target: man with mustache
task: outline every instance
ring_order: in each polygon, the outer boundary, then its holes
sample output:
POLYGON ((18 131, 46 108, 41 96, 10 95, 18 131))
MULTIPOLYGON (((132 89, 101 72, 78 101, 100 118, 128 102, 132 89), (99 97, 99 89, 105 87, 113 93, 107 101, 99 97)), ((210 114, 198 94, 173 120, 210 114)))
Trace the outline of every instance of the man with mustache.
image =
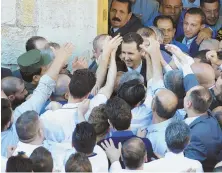
POLYGON ((129 0, 113 0, 111 6, 109 15, 110 20, 109 35, 113 36, 113 37, 119 34, 122 36, 130 32, 136 32, 140 27, 141 29, 142 25, 140 19, 135 16, 132 12, 131 10, 132 2, 129 0))

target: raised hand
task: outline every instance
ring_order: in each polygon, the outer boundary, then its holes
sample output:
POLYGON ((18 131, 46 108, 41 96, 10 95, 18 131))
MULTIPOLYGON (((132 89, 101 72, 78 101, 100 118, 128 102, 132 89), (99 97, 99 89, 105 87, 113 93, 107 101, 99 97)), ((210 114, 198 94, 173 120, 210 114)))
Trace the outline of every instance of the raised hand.
POLYGON ((57 58, 61 58, 63 61, 64 62, 66 63, 69 57, 73 54, 74 48, 73 44, 71 43, 67 43, 63 45, 60 49, 56 50, 55 51, 55 57, 57 58))
POLYGON ((112 163, 119 160, 119 159, 121 155, 121 150, 122 146, 120 142, 118 145, 118 148, 115 148, 115 146, 112 140, 113 139, 109 139, 109 142, 106 140, 102 143, 101 144, 106 153, 106 154, 110 161, 112 163))
POLYGON ((208 51, 206 54, 206 58, 212 62, 210 63, 220 66, 222 64, 221 60, 218 59, 218 56, 216 51, 214 50, 210 50, 212 51, 208 51))
POLYGON ((72 70, 73 72, 79 69, 89 68, 88 67, 88 63, 86 59, 87 58, 82 57, 78 58, 77 56, 72 63, 72 70))
POLYGON ((119 35, 115 36, 114 38, 111 38, 109 35, 105 40, 105 42, 103 47, 103 51, 110 54, 115 48, 117 51, 118 46, 120 45, 122 41, 122 37, 119 35))
POLYGON ((199 45, 203 40, 210 39, 212 36, 212 30, 209 28, 205 28, 201 29, 201 30, 198 35, 196 41, 197 44, 199 45))

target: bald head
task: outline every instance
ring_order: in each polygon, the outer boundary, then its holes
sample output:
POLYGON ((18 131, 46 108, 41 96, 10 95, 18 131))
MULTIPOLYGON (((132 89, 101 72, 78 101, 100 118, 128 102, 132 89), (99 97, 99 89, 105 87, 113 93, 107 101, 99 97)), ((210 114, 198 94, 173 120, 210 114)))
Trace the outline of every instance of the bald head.
POLYGON ((9 76, 11 77, 6 77, 2 79, 1 83, 2 89, 6 95, 7 96, 12 95, 18 91, 19 90, 19 86, 23 84, 24 84, 23 80, 15 77, 9 76))
POLYGON ((171 91, 166 89, 160 89, 156 94, 156 95, 153 100, 152 105, 153 112, 154 112, 160 117, 164 119, 168 119, 174 116, 175 112, 176 112, 178 103, 178 99, 176 95, 171 91))
POLYGON ((213 68, 209 64, 203 63, 195 63, 192 65, 192 69, 194 73, 197 77, 198 81, 202 87, 208 88, 212 87, 215 83, 215 73, 213 68))
POLYGON ((134 170, 141 167, 143 165, 145 157, 146 157, 146 148, 144 142, 139 138, 135 137, 130 139, 125 142, 124 143, 122 149, 122 153, 123 161, 125 165, 128 169, 130 169, 134 170))
POLYGON ((58 77, 58 79, 56 85, 55 92, 53 92, 53 96, 56 96, 61 97, 65 95, 68 91, 68 87, 71 79, 70 78, 69 76, 64 74, 60 74, 58 77))

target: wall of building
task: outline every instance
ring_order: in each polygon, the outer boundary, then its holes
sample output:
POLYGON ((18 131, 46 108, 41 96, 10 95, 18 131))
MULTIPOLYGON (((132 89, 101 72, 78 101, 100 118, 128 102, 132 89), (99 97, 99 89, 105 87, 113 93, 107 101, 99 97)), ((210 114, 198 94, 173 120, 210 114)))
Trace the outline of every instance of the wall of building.
POLYGON ((74 56, 90 56, 92 47, 92 42, 93 38, 97 35, 97 0, 1 0, 2 10, 1 31, 2 37, 2 41, 1 46, 2 50, 1 55, 2 57, 1 62, 2 66, 9 66, 13 71, 17 66, 17 57, 25 52, 25 44, 28 39, 32 36, 37 35, 45 37, 47 40, 61 44, 68 42, 72 42, 75 46, 75 51, 74 56))

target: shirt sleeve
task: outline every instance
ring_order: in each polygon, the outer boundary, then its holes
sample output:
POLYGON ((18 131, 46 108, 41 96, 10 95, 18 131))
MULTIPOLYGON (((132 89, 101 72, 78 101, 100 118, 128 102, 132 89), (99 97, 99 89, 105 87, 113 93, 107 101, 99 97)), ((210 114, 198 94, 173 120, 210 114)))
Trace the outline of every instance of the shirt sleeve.
POLYGON ((121 172, 122 168, 119 161, 115 161, 115 162, 111 164, 109 172, 121 172))
POLYGON ((56 82, 47 75, 43 75, 45 76, 42 76, 37 87, 34 91, 31 97, 26 101, 15 109, 14 113, 15 121, 16 123, 17 118, 23 113, 30 110, 36 111, 39 115, 41 109, 44 104, 48 99, 51 95, 55 88, 56 84, 56 82))
POLYGON ((88 121, 90 114, 93 108, 97 107, 98 106, 101 104, 105 104, 107 101, 108 100, 106 96, 102 94, 97 94, 90 102, 89 109, 86 114, 85 117, 86 121, 88 121))
POLYGON ((152 100, 156 92, 160 89, 161 89, 165 88, 163 80, 158 80, 160 81, 153 82, 153 79, 151 79, 148 81, 147 92, 146 98, 144 104, 145 104, 147 108, 151 108, 152 100))

